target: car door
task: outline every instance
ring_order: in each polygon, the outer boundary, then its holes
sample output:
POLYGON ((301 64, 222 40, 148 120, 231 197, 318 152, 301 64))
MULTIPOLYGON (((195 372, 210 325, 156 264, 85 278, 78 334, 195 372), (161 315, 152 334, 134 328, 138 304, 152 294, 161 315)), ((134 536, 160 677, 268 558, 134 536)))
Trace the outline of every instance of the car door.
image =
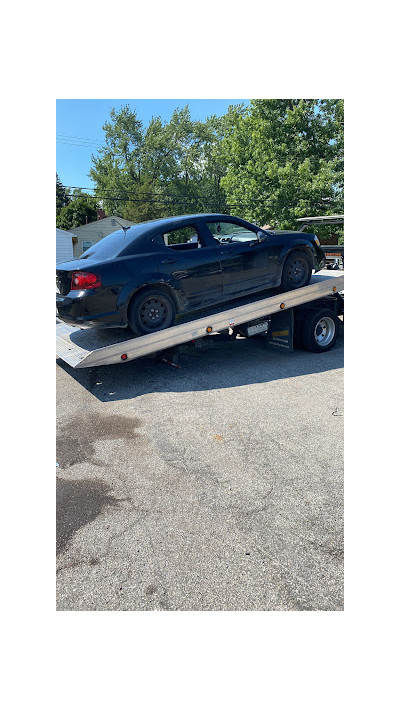
POLYGON ((158 269, 164 280, 180 292, 184 308, 196 308, 221 301, 222 297, 222 272, 218 245, 204 239, 203 232, 201 225, 189 224, 162 234, 160 244, 161 248, 156 257, 158 269))
POLYGON ((217 223, 206 223, 214 238, 218 240, 222 270, 223 296, 227 297, 274 286, 277 278, 277 258, 279 250, 275 249, 269 238, 259 241, 257 237, 258 228, 254 225, 254 231, 234 222, 226 221, 221 221, 217 223))

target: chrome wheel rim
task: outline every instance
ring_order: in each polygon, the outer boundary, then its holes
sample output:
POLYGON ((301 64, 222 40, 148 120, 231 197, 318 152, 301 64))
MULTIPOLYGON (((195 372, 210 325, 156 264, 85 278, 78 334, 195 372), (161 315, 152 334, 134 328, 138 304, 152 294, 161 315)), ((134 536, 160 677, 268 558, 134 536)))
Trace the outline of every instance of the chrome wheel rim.
POLYGON ((303 284, 306 280, 308 273, 308 265, 306 261, 302 259, 298 258, 291 262, 288 271, 288 278, 290 283, 297 286, 303 284))
POLYGON ((334 337, 335 333, 335 324, 332 318, 328 317, 323 317, 325 318, 320 319, 316 325, 314 330, 314 334, 315 340, 319 345, 324 346, 328 345, 334 337))

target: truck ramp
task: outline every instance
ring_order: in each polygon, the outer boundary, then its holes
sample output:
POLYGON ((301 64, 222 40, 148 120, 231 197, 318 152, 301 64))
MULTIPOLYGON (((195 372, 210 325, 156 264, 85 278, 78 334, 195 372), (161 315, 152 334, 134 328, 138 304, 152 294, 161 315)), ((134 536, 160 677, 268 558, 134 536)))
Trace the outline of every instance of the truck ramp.
POLYGON ((129 329, 105 329, 99 328, 83 329, 65 324, 58 319, 56 325, 56 355, 73 368, 80 368, 119 363, 150 355, 199 338, 262 318, 287 309, 301 305, 343 290, 344 286, 344 273, 340 272, 333 276, 331 272, 321 272, 313 276, 308 286, 287 292, 265 296, 265 292, 249 298, 239 304, 237 299, 229 305, 225 302, 219 311, 214 308, 211 313, 203 314, 202 310, 196 313, 196 318, 186 316, 178 325, 150 334, 134 337, 129 329))

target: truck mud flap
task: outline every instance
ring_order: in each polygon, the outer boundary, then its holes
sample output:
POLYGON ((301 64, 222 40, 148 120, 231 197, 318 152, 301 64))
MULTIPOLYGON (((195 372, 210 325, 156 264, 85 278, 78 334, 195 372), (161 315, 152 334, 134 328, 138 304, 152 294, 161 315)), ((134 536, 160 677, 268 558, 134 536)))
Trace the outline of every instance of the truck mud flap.
POLYGON ((265 337, 266 339, 267 345, 277 350, 292 353, 293 351, 294 329, 294 316, 293 309, 287 309, 287 310, 280 312, 271 315, 271 322, 268 332, 265 337))

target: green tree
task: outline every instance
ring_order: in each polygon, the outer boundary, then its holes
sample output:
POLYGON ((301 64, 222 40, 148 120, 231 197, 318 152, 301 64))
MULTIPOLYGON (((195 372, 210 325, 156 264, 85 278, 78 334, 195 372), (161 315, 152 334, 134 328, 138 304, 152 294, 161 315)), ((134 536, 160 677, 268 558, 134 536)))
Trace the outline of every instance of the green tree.
POLYGON ((84 193, 80 190, 75 190, 70 203, 62 208, 57 219, 57 227, 67 230, 77 227, 96 220, 98 203, 94 197, 84 193))
POLYGON ((224 202, 220 182, 224 170, 214 154, 213 149, 220 137, 218 133, 218 120, 214 117, 205 122, 192 121, 188 107, 175 110, 169 122, 162 122, 161 117, 153 117, 145 131, 135 111, 126 106, 117 111, 112 109, 109 122, 104 123, 105 144, 96 157, 92 156, 93 166, 89 174, 96 184, 97 192, 104 200, 105 207, 110 211, 122 210, 125 218, 138 221, 176 214, 214 209, 216 200, 221 206, 224 202))
POLYGON ((163 211, 164 201, 161 191, 156 188, 148 179, 142 178, 140 183, 136 186, 134 191, 129 196, 126 201, 120 204, 119 211, 122 205, 122 217, 136 223, 147 221, 162 216, 161 212, 163 211))
POLYGON ((343 210, 343 127, 341 123, 343 109, 339 100, 318 100, 287 99, 283 100, 253 100, 246 110, 243 106, 231 107, 225 119, 225 133, 220 149, 226 168, 226 174, 221 180, 233 212, 259 224, 273 223, 275 227, 287 228, 295 226, 294 218, 308 215, 327 214, 343 210))
POLYGON ((105 135, 104 145, 97 156, 92 156, 93 166, 90 173, 106 210, 118 213, 135 222, 176 214, 195 212, 230 212, 261 224, 272 223, 277 227, 295 227, 295 217, 343 211, 343 100, 279 99, 275 100, 253 100, 248 108, 243 105, 231 106, 224 117, 212 116, 203 122, 192 120, 188 107, 175 110, 169 122, 162 122, 161 117, 153 117, 145 130, 135 110, 126 105, 110 112, 110 120, 103 125, 105 135))
POLYGON ((70 199, 68 196, 67 191, 56 172, 56 216, 58 217, 60 213, 62 208, 70 203, 70 199))
POLYGON ((113 108, 110 113, 110 120, 103 125, 104 135, 104 145, 99 151, 97 156, 92 155, 92 167, 89 174, 96 185, 97 193, 102 196, 105 209, 112 214, 120 211, 123 206, 121 202, 129 197, 130 192, 134 195, 137 185, 141 183, 142 171, 143 127, 136 113, 127 104, 118 111, 113 108))

